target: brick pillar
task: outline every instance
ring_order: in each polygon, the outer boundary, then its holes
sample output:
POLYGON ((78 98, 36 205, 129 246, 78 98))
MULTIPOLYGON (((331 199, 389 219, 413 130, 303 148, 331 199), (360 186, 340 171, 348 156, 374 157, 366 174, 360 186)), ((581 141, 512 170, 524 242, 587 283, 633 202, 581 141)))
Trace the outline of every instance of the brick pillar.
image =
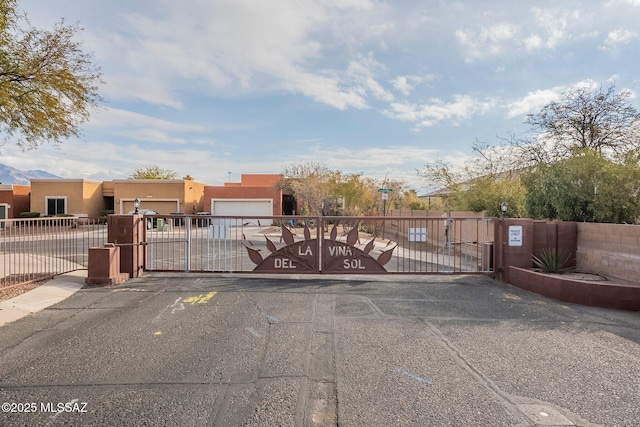
POLYGON ((128 273, 131 278, 138 277, 142 272, 144 267, 145 253, 144 246, 142 245, 144 238, 144 221, 142 215, 109 215, 108 220, 108 242, 113 243, 120 248, 120 272, 124 273, 128 273))
POLYGON ((95 247, 89 248, 88 257, 88 275, 84 282, 89 285, 110 285, 122 283, 129 278, 129 273, 120 273, 120 248, 111 243, 106 243, 104 247, 95 247))

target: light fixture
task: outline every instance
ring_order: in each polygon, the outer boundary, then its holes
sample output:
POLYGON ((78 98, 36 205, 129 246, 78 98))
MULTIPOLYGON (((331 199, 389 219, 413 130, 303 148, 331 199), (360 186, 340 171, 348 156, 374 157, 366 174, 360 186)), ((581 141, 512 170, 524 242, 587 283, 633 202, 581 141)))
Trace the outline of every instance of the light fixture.
POLYGON ((508 208, 508 203, 505 201, 503 201, 500 206, 503 219, 506 215, 506 214, 508 208))
POLYGON ((135 198, 133 204, 134 202, 134 206, 135 210, 134 213, 137 214, 139 213, 140 200, 137 198, 135 198))

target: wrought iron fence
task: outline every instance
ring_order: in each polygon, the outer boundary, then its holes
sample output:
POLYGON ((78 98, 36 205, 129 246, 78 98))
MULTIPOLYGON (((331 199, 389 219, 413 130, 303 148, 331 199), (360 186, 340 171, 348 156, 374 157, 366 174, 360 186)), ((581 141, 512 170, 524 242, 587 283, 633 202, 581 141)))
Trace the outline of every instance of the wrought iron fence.
POLYGON ((493 221, 489 218, 420 218, 382 217, 310 217, 304 216, 236 217, 155 215, 147 217, 145 269, 149 271, 224 272, 317 273, 416 273, 420 274, 487 273, 492 272, 493 242, 493 221))
POLYGON ((0 288, 4 288, 49 277, 76 270, 88 268, 88 248, 93 247, 102 247, 107 240, 107 231, 106 218, 70 217, 49 217, 45 218, 13 219, 0 219, 0 288))

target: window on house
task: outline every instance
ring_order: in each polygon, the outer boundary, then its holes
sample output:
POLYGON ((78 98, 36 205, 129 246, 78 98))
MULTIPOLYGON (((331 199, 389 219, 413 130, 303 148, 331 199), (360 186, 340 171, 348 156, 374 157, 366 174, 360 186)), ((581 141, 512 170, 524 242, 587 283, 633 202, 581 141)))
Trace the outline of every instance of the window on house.
POLYGON ((51 215, 66 214, 66 198, 47 198, 47 210, 46 215, 51 215))

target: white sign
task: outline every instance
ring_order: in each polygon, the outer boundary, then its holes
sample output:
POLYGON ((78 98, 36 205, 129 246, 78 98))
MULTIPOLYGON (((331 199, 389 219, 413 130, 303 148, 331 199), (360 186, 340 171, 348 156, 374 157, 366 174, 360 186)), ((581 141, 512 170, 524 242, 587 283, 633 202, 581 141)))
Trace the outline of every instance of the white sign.
POLYGON ((523 244, 523 227, 521 226, 509 226, 509 246, 522 246, 523 244))
POLYGON ((409 228, 409 233, 408 235, 409 241, 426 242, 427 240, 427 228, 409 228))
POLYGON ((382 193, 382 200, 388 200, 388 195, 389 197, 388 193, 382 193))

